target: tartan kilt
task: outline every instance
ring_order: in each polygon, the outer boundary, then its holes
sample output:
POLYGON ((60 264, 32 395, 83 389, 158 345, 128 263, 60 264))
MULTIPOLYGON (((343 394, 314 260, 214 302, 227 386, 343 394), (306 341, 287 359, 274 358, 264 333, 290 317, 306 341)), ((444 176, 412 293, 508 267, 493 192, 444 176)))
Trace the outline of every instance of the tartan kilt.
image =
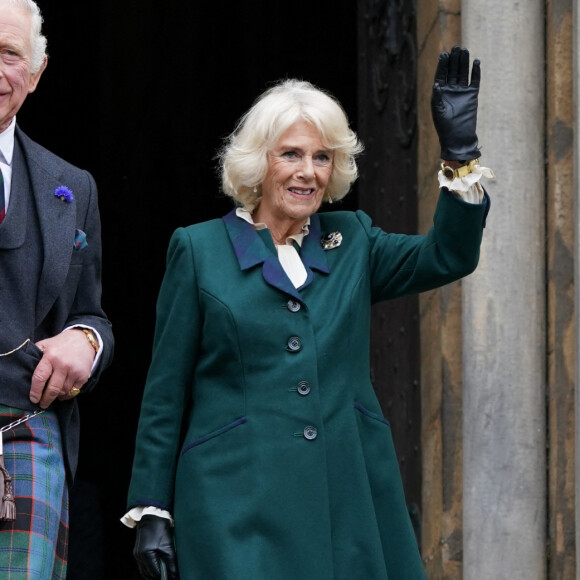
MULTIPOLYGON (((60 430, 56 413, 50 409, 42 414, 3 433, 4 465, 11 476, 16 506, 16 520, 12 522, 0 521, 0 578, 15 580, 64 580, 66 576, 68 544, 68 490, 66 481, 60 430)), ((0 405, 0 429, 26 414, 20 410, 0 405)))

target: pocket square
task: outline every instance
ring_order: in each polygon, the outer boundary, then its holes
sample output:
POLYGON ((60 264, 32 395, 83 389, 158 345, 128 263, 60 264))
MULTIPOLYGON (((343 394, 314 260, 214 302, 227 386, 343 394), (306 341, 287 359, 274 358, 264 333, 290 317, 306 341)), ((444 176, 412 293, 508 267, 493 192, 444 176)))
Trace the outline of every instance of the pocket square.
POLYGON ((75 231, 74 250, 78 251, 83 249, 87 247, 88 245, 87 241, 86 240, 86 234, 81 230, 80 229, 76 229, 75 231))

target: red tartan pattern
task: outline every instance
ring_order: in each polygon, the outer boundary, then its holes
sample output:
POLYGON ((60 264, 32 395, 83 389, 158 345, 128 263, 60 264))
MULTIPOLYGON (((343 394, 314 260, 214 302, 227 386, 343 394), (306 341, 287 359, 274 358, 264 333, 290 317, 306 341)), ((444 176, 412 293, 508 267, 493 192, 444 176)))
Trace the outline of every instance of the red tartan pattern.
MULTIPOLYGON (((55 412, 49 411, 3 433, 5 466, 12 477, 16 504, 17 517, 15 522, 0 522, 0 578, 8 580, 64 580, 66 575, 68 548, 68 496, 58 422, 55 412)), ((8 424, 24 414, 21 410, 0 406, 0 427, 8 424)))

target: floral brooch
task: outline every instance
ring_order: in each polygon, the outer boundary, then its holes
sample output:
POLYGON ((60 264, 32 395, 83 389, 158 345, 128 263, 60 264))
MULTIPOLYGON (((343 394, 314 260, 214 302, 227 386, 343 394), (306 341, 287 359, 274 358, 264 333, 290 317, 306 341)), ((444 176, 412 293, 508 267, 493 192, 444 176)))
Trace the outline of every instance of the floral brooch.
POLYGON ((321 241, 321 245, 324 250, 330 250, 340 246, 343 237, 341 233, 337 231, 329 233, 322 236, 321 241))
POLYGON ((71 203, 74 199, 72 190, 65 186, 61 185, 55 189, 54 193, 55 197, 56 197, 63 201, 67 203, 71 203))

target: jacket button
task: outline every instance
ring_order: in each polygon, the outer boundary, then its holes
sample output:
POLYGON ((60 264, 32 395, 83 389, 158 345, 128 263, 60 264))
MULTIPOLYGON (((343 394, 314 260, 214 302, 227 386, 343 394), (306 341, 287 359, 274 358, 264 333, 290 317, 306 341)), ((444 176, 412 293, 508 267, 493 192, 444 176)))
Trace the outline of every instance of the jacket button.
POLYGON ((289 300, 288 301, 287 306, 288 310, 294 313, 299 311, 301 308, 301 304, 297 301, 291 299, 289 300))
POLYGON ((301 381, 298 385, 298 393, 303 396, 308 395, 310 392, 311 388, 308 382, 306 381, 301 381))
POLYGON ((312 440, 316 439, 318 434, 317 431, 316 427, 312 426, 306 426, 304 430, 304 437, 308 440, 312 440))
POLYGON ((302 342, 300 338, 295 336, 288 338, 287 345, 287 347, 289 351, 293 352, 297 352, 301 350, 302 348, 302 342))

